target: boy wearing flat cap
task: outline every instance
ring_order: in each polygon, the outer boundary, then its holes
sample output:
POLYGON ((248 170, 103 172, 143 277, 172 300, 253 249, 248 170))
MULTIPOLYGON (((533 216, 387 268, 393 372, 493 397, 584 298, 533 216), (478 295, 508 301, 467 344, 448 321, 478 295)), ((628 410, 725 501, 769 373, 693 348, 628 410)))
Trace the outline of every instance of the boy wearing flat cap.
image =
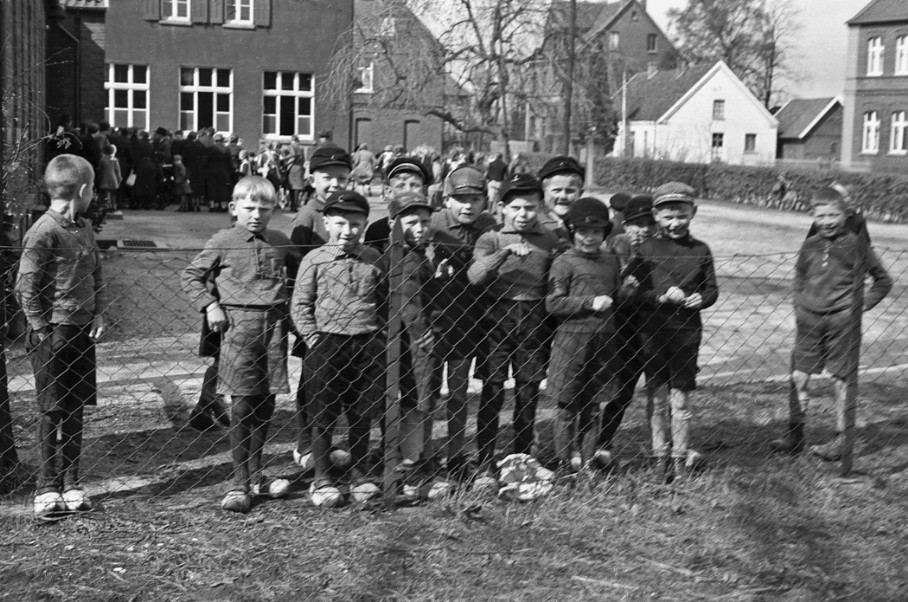
POLYGON ((711 252, 707 245, 691 236, 689 228, 696 211, 694 190, 685 183, 673 182, 658 187, 653 195, 653 213, 657 229, 655 236, 640 243, 639 254, 627 271, 639 282, 637 297, 640 304, 641 329, 644 339, 647 381, 653 386, 654 406, 651 421, 653 455, 656 461, 657 480, 669 480, 698 465, 702 456, 689 448, 691 399, 696 386, 697 360, 703 330, 700 312, 717 302, 718 291, 711 252))
MULTIPOLYGON (((388 203, 396 196, 407 192, 426 193, 426 188, 433 183, 432 174, 418 157, 408 156, 403 156, 395 159, 388 165, 384 172, 384 178, 383 199, 388 203)), ((389 218, 381 218, 368 226, 365 233, 365 243, 384 253, 389 243, 391 231, 389 218)))
POLYGON ((384 322, 379 310, 384 301, 385 273, 381 266, 381 257, 375 249, 361 244, 360 238, 369 214, 368 200, 353 191, 337 190, 328 197, 322 209, 324 224, 328 237, 325 244, 307 254, 301 262, 291 302, 291 319, 307 348, 304 364, 308 402, 308 418, 311 424, 315 477, 310 489, 310 498, 314 505, 333 506, 341 502, 342 495, 330 472, 332 461, 330 455, 331 435, 341 413, 345 414, 349 426, 348 441, 352 465, 350 494, 354 501, 365 501, 380 494, 379 487, 367 476, 366 467, 372 418, 383 408, 385 343, 383 333, 384 322))
MULTIPOLYGON (((645 370, 644 342, 641 332, 641 321, 637 306, 625 302, 615 309, 615 385, 612 397, 602 408, 597 458, 600 465, 613 463, 614 439, 627 408, 633 400, 636 385, 645 370)), ((650 237, 655 225, 651 195, 636 195, 622 205, 623 216, 622 225, 625 232, 611 238, 609 248, 621 264, 623 285, 632 289, 639 285, 634 277, 626 274, 629 265, 638 254, 641 243, 650 237)), ((647 416, 651 415, 652 395, 648 387, 647 416)), ((609 202, 614 203, 616 194, 609 202)))
MULTIPOLYGON (((302 257, 328 241, 328 233, 325 225, 324 210, 328 197, 337 191, 345 190, 352 167, 351 156, 344 150, 334 144, 320 146, 313 152, 309 162, 309 183, 314 192, 314 198, 299 209, 291 224, 290 238, 302 257)), ((305 371, 302 371, 297 389, 296 410, 297 441, 293 451, 294 462, 306 470, 310 470, 314 467, 311 452, 311 430, 308 418, 305 377, 305 371)), ((306 348, 303 337, 297 336, 291 352, 294 356, 305 358, 306 348)), ((344 450, 336 450, 332 455, 338 465, 344 466, 349 463, 349 456, 344 450)))
POLYGON ((548 355, 549 328, 547 324, 545 305, 549 268, 560 247, 557 236, 541 224, 538 215, 542 211, 542 184, 530 174, 517 174, 507 179, 502 186, 500 205, 504 221, 500 229, 487 232, 478 239, 468 275, 471 284, 484 287, 489 307, 487 314, 488 331, 485 357, 482 367, 484 381, 477 421, 477 439, 480 473, 473 486, 478 489, 497 487, 497 479, 492 466, 498 429, 499 415, 504 402, 504 384, 512 368, 515 377, 514 438, 513 453, 530 454, 534 443, 534 427, 540 384, 544 378, 548 355))
POLYGON ((572 237, 573 247, 555 258, 550 271, 545 309, 561 320, 554 337, 548 372, 548 390, 558 407, 555 423, 555 443, 558 466, 557 475, 567 476, 576 472, 571 462, 572 448, 580 450, 579 466, 596 466, 601 464, 594 451, 598 434, 593 431, 598 407, 610 379, 613 366, 614 309, 618 302, 621 270, 617 257, 603 248, 603 243, 612 226, 606 205, 594 197, 583 197, 572 204, 564 216, 564 223, 572 237))
POLYGON ((572 203, 576 201, 582 193, 585 175, 585 170, 576 159, 568 156, 557 156, 548 160, 538 172, 538 177, 542 184, 544 193, 543 202, 546 213, 540 217, 540 222, 558 236, 565 248, 569 248, 571 244, 571 237, 562 220, 572 203))
POLYGON ((440 394, 443 367, 447 366, 447 381, 449 392, 447 407, 447 469, 450 476, 459 477, 464 475, 467 465, 465 442, 467 419, 467 392, 472 361, 480 356, 485 337, 483 321, 487 306, 483 288, 470 283, 467 274, 477 241, 481 235, 497 226, 495 218, 487 212, 486 183, 481 171, 472 166, 462 166, 449 173, 444 185, 444 208, 432 215, 436 291, 434 299, 437 310, 434 314, 435 354, 439 361, 436 374, 436 395, 440 394))

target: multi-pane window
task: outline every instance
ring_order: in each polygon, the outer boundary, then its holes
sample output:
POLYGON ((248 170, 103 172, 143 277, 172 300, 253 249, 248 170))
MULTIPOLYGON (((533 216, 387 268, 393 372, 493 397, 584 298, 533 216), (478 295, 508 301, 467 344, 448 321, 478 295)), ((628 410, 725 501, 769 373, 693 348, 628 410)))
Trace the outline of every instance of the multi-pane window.
POLYGON ((652 53, 657 53, 657 34, 647 34, 647 52, 652 53))
POLYGON ((254 25, 253 16, 253 4, 254 0, 226 0, 226 22, 231 24, 250 25, 254 25))
POLYGON ((162 18, 166 20, 181 21, 189 21, 190 17, 190 0, 162 0, 162 18))
POLYGON ((904 111, 897 111, 892 113, 890 136, 890 152, 894 154, 904 154, 908 153, 908 145, 906 145, 906 129, 908 129, 908 114, 904 111))
POLYGON ((294 135, 311 138, 313 133, 314 96, 313 75, 305 73, 265 71, 263 83, 263 133, 267 136, 278 137, 288 137, 294 135))
POLYGON ((354 90, 355 93, 368 93, 370 94, 374 92, 374 63, 370 63, 368 66, 359 68, 357 71, 358 75, 358 80, 361 85, 354 90))
POLYGON ((863 119, 862 152, 864 153, 873 154, 877 153, 879 149, 880 125, 879 114, 875 111, 864 112, 863 119))
POLYGON ((233 79, 232 69, 196 67, 181 67, 180 72, 180 127, 184 130, 197 130, 207 127, 213 127, 216 131, 227 132, 232 131, 233 79))
POLYGON ((712 133, 711 150, 711 154, 712 160, 717 161, 724 159, 724 133, 712 133))
POLYGON ((883 57, 884 49, 883 42, 881 37, 872 37, 868 42, 867 67, 867 76, 878 76, 883 74, 883 57))
POLYGON ((143 65, 109 64, 105 89, 107 93, 107 102, 106 106, 107 120, 113 125, 119 127, 135 127, 147 130, 149 126, 148 100, 149 90, 148 66, 143 65))
POLYGON ((746 133, 745 136, 744 153, 752 153, 756 152, 756 143, 757 135, 753 133, 746 133))
POLYGON ((714 100, 713 105, 713 120, 720 121, 725 119, 725 100, 714 100))
POLYGON ((896 43, 895 66, 895 75, 908 75, 908 35, 902 35, 897 38, 896 43))

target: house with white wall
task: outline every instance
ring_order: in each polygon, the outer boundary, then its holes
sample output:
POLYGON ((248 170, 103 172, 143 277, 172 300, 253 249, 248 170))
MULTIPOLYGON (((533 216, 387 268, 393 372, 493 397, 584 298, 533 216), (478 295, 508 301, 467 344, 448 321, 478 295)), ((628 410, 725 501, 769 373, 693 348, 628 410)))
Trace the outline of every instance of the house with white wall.
POLYGON ((712 65, 701 65, 672 70, 638 73, 627 82, 625 99, 620 91, 615 97, 616 106, 626 107, 626 117, 620 121, 614 154, 618 156, 654 158, 688 162, 721 162, 740 165, 757 165, 772 164, 776 157, 778 122, 722 60, 712 65))

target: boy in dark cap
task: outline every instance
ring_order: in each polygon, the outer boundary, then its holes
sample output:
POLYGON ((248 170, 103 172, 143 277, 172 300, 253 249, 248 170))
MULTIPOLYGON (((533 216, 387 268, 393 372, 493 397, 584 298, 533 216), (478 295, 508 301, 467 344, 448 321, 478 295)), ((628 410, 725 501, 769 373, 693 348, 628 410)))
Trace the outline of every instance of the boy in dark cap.
POLYGON ((657 479, 672 479, 672 469, 676 477, 699 464, 701 455, 689 448, 691 398, 696 386, 697 360, 702 334, 700 311, 713 305, 719 297, 711 252, 707 245, 691 236, 689 228, 696 211, 694 190, 684 183, 672 182, 661 186, 653 194, 653 213, 657 228, 656 235, 640 244, 639 254, 628 270, 639 283, 637 297, 640 301, 641 330, 643 334, 647 367, 647 380, 653 388, 654 407, 651 422, 653 455, 656 459, 657 479), (669 468, 669 454, 673 461, 669 468))
MULTIPOLYGON (((598 448, 595 458, 601 467, 613 462, 613 442, 627 408, 632 402, 636 385, 644 371, 644 342, 641 332, 641 322, 637 306, 626 303, 618 306, 615 311, 616 330, 615 335, 615 385, 612 397, 602 408, 598 448)), ((636 288, 639 284, 634 277, 625 273, 632 261, 638 254, 641 243, 651 236, 655 225, 651 195, 638 195, 633 197, 624 205, 623 234, 612 237, 609 247, 621 264, 623 285, 629 288, 636 288)), ((652 395, 648 387, 647 416, 651 415, 652 395)))
POLYGON ((545 299, 549 269, 553 258, 560 248, 558 237, 539 222, 543 193, 540 181, 527 174, 517 174, 507 179, 502 186, 500 206, 505 221, 500 229, 487 232, 478 239, 468 275, 471 284, 484 287, 489 308, 487 314, 487 349, 482 368, 484 381, 477 421, 477 441, 481 471, 473 486, 479 490, 498 486, 493 464, 500 412, 504 402, 504 384, 512 368, 515 376, 514 439, 513 453, 530 454, 534 443, 534 425, 540 385, 545 376, 549 330, 546 320, 545 299))
POLYGON ((585 170, 576 159, 568 156, 557 156, 548 160, 538 172, 538 177, 542 184, 543 190, 543 203, 547 213, 539 218, 542 225, 556 233, 566 248, 571 246, 571 237, 563 222, 563 218, 571 204, 579 198, 583 190, 585 170))
POLYGON ((572 203, 562 219, 572 238, 573 246, 555 259, 550 270, 546 306, 549 313, 562 319, 554 335, 548 373, 548 391, 558 408, 554 428, 558 473, 563 476, 575 473, 571 463, 572 449, 580 449, 579 466, 599 464, 594 455, 597 434, 593 430, 600 399, 611 376, 613 339, 615 331, 614 308, 618 301, 621 269, 617 257, 603 249, 605 239, 612 226, 606 205, 594 197, 584 197, 572 203))
POLYGON ((792 368, 789 397, 789 426, 785 436, 771 444, 775 451, 800 454, 805 445, 805 428, 810 376, 825 369, 832 375, 837 411, 836 437, 825 444, 810 447, 810 452, 824 460, 835 461, 846 455, 846 431, 854 428, 855 418, 862 314, 877 305, 891 290, 892 280, 872 249, 866 230, 855 229, 846 199, 839 190, 829 186, 817 192, 811 201, 815 233, 805 240, 797 258, 794 283, 794 300, 797 330, 795 347, 792 353, 792 368), (873 280, 870 290, 864 296, 864 280, 869 273, 873 280))
MULTIPOLYGON (((384 171, 383 201, 389 202, 397 195, 407 192, 413 192, 425 194, 427 186, 431 185, 433 180, 431 173, 418 157, 408 156, 395 158, 384 171)), ((365 235, 365 243, 376 248, 383 253, 389 242, 391 232, 390 221, 386 218, 380 218, 368 226, 365 235)))
POLYGON ((316 477, 310 487, 310 500, 318 506, 334 506, 342 501, 342 495, 331 475, 331 434, 341 413, 346 416, 349 428, 348 441, 352 465, 350 494, 354 501, 366 501, 380 494, 380 490, 365 472, 372 418, 383 408, 385 343, 382 331, 384 324, 379 311, 384 298, 382 288, 385 277, 379 252, 359 242, 369 214, 368 200, 353 191, 337 190, 328 197, 322 209, 328 238, 325 244, 307 254, 301 262, 291 302, 291 319, 307 348, 304 365, 308 402, 308 416, 312 431, 312 453, 316 477))
POLYGON ((467 273, 478 237, 497 226, 496 219, 486 212, 487 203, 485 181, 480 170, 471 166, 463 166, 452 171, 444 182, 444 208, 432 215, 436 290, 434 296, 436 311, 434 315, 435 353, 439 361, 436 382, 436 394, 440 393, 442 368, 446 365, 449 394, 447 405, 447 470, 450 475, 462 477, 467 466, 465 439, 467 420, 467 398, 470 370, 473 359, 478 358, 485 338, 483 319, 488 305, 483 296, 483 289, 470 283, 467 273))
MULTIPOLYGON (((302 257, 324 244, 328 239, 324 214, 324 207, 330 195, 337 191, 345 190, 352 167, 351 157, 345 150, 334 145, 327 145, 318 147, 312 154, 309 164, 309 182, 314 192, 314 199, 299 209, 291 224, 290 240, 297 248, 302 257)), ((311 430, 308 418, 305 379, 305 371, 302 371, 297 389, 297 400, 296 420, 298 433, 296 446, 293 451, 294 462, 306 470, 313 469, 313 459, 311 453, 311 430)), ((306 347, 303 338, 298 336, 291 354, 298 357, 305 357, 306 347)), ((331 456, 338 465, 343 466, 349 463, 349 455, 342 450, 335 450, 331 456)))
POLYGON ((612 195, 609 200, 609 206, 612 211, 612 219, 613 229, 609 236, 612 238, 624 232, 623 225, 626 206, 632 198, 631 195, 625 192, 619 192, 612 195))

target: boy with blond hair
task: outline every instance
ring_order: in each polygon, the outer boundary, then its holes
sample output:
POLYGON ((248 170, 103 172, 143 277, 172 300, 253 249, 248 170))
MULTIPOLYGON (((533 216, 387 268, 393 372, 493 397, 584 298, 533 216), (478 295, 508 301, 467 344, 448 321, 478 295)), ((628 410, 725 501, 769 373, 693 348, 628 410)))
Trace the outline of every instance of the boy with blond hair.
POLYGON ((232 228, 218 232, 182 273, 183 287, 197 310, 204 312, 212 330, 222 331, 218 375, 218 392, 229 397, 231 405, 230 435, 233 464, 232 483, 221 504, 224 509, 235 512, 249 512, 253 495, 284 496, 290 484, 286 479, 265 479, 262 464, 262 456, 270 419, 274 411, 276 394, 289 392, 287 376, 287 303, 290 297, 290 279, 298 264, 298 253, 284 234, 267 228, 276 204, 276 193, 272 184, 262 177, 252 176, 241 179, 234 188, 230 210, 236 221, 232 228), (216 295, 208 284, 211 279, 216 295))
POLYGON ((95 344, 105 330, 104 313, 107 305, 100 255, 90 221, 82 217, 93 199, 94 169, 84 158, 64 153, 50 161, 44 175, 46 189, 51 198, 49 210, 35 222, 25 235, 15 291, 27 321, 27 348, 34 371, 38 407, 41 414, 38 423, 39 468, 34 506, 36 515, 44 516, 61 511, 83 511, 92 509, 92 502, 80 484, 79 469, 83 435, 83 415, 85 406, 96 405, 96 373, 95 344))

